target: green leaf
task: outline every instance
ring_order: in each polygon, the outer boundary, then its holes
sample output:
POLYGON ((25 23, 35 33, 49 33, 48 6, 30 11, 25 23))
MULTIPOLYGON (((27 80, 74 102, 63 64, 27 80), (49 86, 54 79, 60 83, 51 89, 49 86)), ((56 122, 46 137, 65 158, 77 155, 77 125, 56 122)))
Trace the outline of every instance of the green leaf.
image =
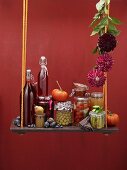
POLYGON ((103 35, 105 31, 105 27, 103 27, 99 32, 99 36, 102 36, 103 35))
POLYGON ((94 19, 98 19, 100 17, 100 13, 96 13, 93 18, 94 19))
POLYGON ((108 32, 115 36, 117 36, 121 33, 120 32, 116 27, 115 25, 111 24, 111 22, 109 22, 108 28, 108 32))
POLYGON ((105 2, 105 0, 100 0, 96 5, 96 9, 99 11, 101 11, 104 6, 105 2))
POLYGON ((112 30, 110 31, 109 32, 109 33, 115 36, 118 36, 119 35, 121 31, 117 30, 113 30, 115 31, 112 30))
POLYGON ((93 30, 93 31, 90 36, 92 36, 98 33, 106 26, 108 22, 108 18, 106 17, 104 17, 100 22, 93 30))
POLYGON ((102 25, 106 26, 108 23, 108 17, 107 16, 103 18, 98 25, 102 25))
POLYGON ((97 25, 94 29, 90 36, 92 36, 100 32, 105 26, 103 25, 97 25))
POLYGON ((109 3, 110 5, 110 0, 106 0, 108 5, 109 3))
POLYGON ((98 49, 98 47, 95 47, 97 48, 93 49, 92 53, 94 54, 97 53, 98 49))
POLYGON ((104 13, 108 15, 108 10, 105 5, 104 11, 106 12, 104 13))
POLYGON ((90 27, 94 26, 94 25, 97 21, 99 19, 95 19, 95 21, 94 19, 90 25, 90 27))
POLYGON ((109 24, 108 28, 108 32, 115 36, 117 36, 121 33, 120 32, 114 25, 110 24, 109 24))
POLYGON ((112 0, 106 0, 106 3, 107 5, 111 3, 109 2, 112 0))
POLYGON ((108 29, 111 30, 117 30, 116 26, 115 26, 111 24, 109 24, 108 29))
POLYGON ((99 31, 99 27, 98 29, 94 29, 91 34, 90 36, 97 35, 95 34, 99 33, 100 29, 99 31))
POLYGON ((103 13, 99 12, 94 15, 92 23, 89 25, 92 26, 98 21, 96 20, 99 20, 102 14, 103 13))
POLYGON ((120 23, 122 22, 118 19, 113 17, 109 17, 110 22, 116 25, 122 24, 120 23))

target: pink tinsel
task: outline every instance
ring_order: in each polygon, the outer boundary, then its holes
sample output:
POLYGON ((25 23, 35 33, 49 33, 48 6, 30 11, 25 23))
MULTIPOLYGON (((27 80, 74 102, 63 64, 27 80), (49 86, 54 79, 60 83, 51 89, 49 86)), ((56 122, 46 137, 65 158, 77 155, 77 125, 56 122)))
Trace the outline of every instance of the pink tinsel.
POLYGON ((94 86, 97 87, 103 86, 105 83, 106 77, 104 76, 104 72, 100 71, 102 70, 96 69, 94 69, 89 72, 87 78, 88 76, 88 81, 91 86, 94 87, 94 86))

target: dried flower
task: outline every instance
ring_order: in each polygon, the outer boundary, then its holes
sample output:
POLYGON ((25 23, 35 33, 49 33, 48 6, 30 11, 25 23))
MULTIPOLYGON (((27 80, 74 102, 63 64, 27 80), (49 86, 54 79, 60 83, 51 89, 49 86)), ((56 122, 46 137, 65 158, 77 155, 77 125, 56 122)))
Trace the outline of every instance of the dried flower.
POLYGON ((98 67, 101 71, 105 72, 109 71, 112 67, 113 63, 113 59, 112 58, 108 53, 105 53, 101 55, 97 58, 97 62, 96 63, 98 67))
POLYGON ((105 83, 106 78, 104 74, 104 72, 103 72, 97 68, 92 70, 88 73, 88 76, 87 74, 89 84, 93 87, 99 87, 104 85, 105 83))
POLYGON ((103 35, 99 37, 98 42, 98 47, 99 47, 101 52, 103 53, 104 52, 108 52, 113 51, 116 46, 117 42, 115 36, 111 35, 113 34, 108 33, 104 33, 103 35))

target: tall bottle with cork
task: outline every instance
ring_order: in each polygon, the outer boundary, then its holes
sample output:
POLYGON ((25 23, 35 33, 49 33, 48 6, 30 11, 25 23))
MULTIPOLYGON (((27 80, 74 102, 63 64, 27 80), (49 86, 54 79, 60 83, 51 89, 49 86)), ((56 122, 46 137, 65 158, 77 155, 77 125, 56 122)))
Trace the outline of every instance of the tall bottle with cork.
POLYGON ((40 71, 38 75, 38 96, 44 96, 42 97, 48 96, 48 73, 47 64, 47 60, 45 56, 42 56, 40 59, 39 63, 41 67, 40 71))
POLYGON ((34 105, 36 101, 36 94, 35 89, 34 89, 32 84, 31 83, 31 70, 27 70, 26 73, 26 82, 23 93, 23 126, 27 127, 28 126, 33 125, 35 123, 34 114, 34 105))
POLYGON ((45 116, 45 120, 46 120, 50 117, 53 117, 54 115, 54 101, 52 100, 52 96, 48 95, 48 73, 47 64, 47 60, 45 56, 42 56, 39 61, 39 63, 41 67, 41 68, 38 75, 38 96, 37 105, 43 107, 44 109, 45 116))

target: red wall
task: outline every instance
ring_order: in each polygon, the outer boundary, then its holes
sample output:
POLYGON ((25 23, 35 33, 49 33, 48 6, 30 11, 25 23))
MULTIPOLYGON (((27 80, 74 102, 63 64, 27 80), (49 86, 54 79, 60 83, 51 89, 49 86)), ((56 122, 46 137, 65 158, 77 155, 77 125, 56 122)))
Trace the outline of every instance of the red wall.
MULTIPOLYGON (((112 0, 111 9, 111 14, 116 17, 122 20, 123 24, 119 27, 122 31, 121 35, 118 38, 118 46, 112 54, 115 60, 115 64, 112 70, 109 74, 109 89, 108 94, 109 102, 109 106, 112 110, 120 115, 120 132, 109 136, 105 136, 101 134, 60 133, 42 133, 19 135, 11 133, 9 129, 10 127, 11 120, 19 114, 19 95, 21 87, 21 49, 22 27, 22 0, 0 0, 0 83, 0 166, 0 170, 61 170, 102 170, 127 170, 127 122, 126 104, 127 90, 127 22, 127 1, 123 0, 112 0)), ((48 59, 48 66, 50 77, 49 82, 50 86, 50 90, 57 87, 55 81, 58 79, 63 88, 70 92, 74 81, 88 84, 87 83, 86 75, 95 63, 96 57, 91 54, 91 50, 94 48, 98 38, 91 38, 90 35, 91 30, 88 26, 90 23, 95 12, 95 5, 98 0, 29 0, 29 15, 27 57, 28 61, 27 62, 28 67, 31 68, 36 78, 39 70, 38 60, 41 55, 45 55, 48 59)))

